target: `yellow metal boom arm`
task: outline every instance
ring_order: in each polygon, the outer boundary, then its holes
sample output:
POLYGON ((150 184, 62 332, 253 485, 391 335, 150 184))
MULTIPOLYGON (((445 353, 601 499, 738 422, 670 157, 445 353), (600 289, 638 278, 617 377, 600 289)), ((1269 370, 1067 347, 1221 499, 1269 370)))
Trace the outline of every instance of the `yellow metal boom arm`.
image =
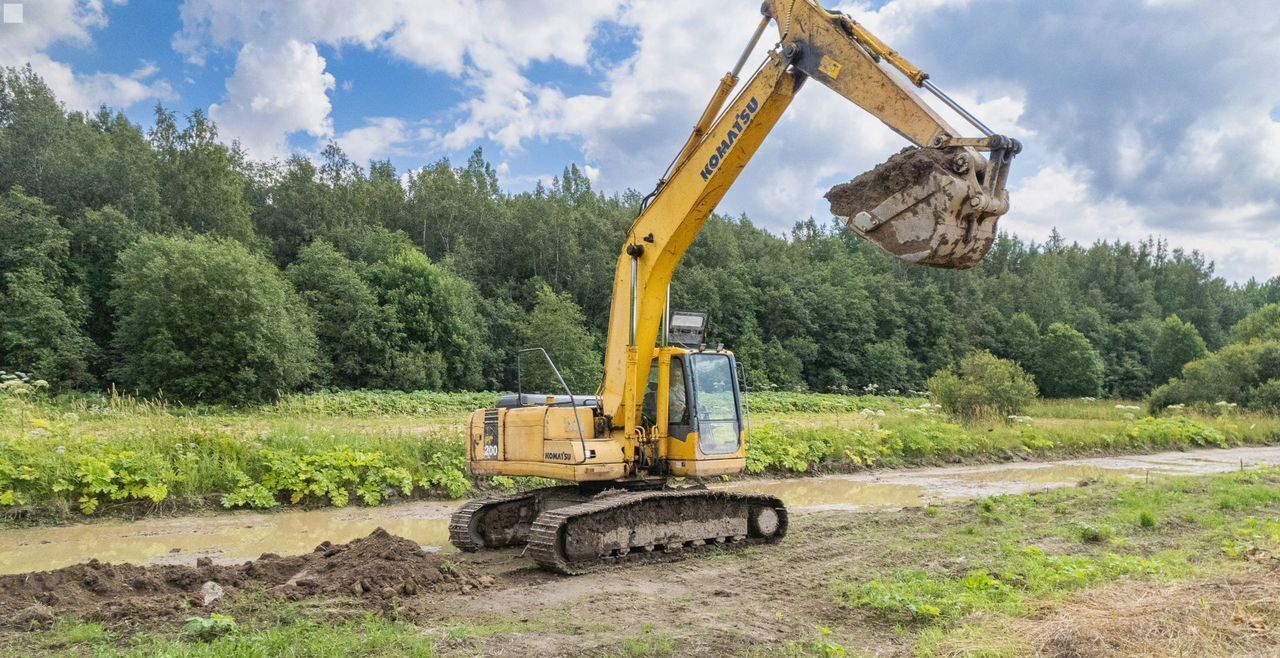
POLYGON ((961 146, 991 152, 991 166, 1001 168, 986 177, 987 187, 1003 185, 1008 162, 1017 149, 1017 143, 992 133, 929 83, 927 76, 848 17, 825 10, 811 0, 767 0, 762 10, 765 16, 737 67, 723 78, 688 141, 630 229, 616 265, 602 388, 602 411, 629 434, 641 431, 641 405, 667 305, 667 293, 674 271, 710 215, 788 107, 805 80, 812 77, 876 117, 915 145, 927 147, 961 146), (883 58, 911 82, 936 94, 984 133, 982 138, 962 138, 917 95, 910 85, 879 63, 883 58), (739 70, 770 20, 778 25, 781 40, 736 97, 724 104, 737 81, 739 70))

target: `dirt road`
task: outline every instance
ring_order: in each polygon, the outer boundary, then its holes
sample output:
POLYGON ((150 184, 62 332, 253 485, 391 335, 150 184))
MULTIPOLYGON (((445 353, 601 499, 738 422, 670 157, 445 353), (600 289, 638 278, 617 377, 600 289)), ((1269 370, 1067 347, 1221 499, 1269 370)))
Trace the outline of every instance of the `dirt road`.
MULTIPOLYGON (((268 552, 283 555, 303 554, 322 541, 344 543, 367 535, 377 527, 443 552, 452 552, 447 539, 447 518, 461 502, 419 501, 376 508, 351 508, 269 513, 235 512, 214 515, 149 519, 135 522, 110 521, 78 525, 0 531, 0 574, 48 570, 96 559, 116 563, 193 565, 198 558, 207 557, 220 564, 238 563, 268 552)), ((918 508, 931 502, 1051 489, 1106 475, 1136 478, 1165 475, 1225 472, 1259 464, 1280 464, 1280 447, 1254 447, 1238 449, 1159 453, 1146 455, 937 468, 869 471, 857 474, 775 480, 749 479, 714 486, 777 495, 798 513, 819 511, 918 508)))
MULTIPOLYGON (((90 564, 52 573, 0 577, 9 598, 0 603, 24 618, 0 625, 0 647, 20 655, 46 642, 30 630, 65 615, 117 624, 120 647, 134 631, 180 635, 184 617, 220 611, 251 625, 297 616, 334 624, 373 613, 412 624, 412 637, 444 655, 825 655, 830 641, 861 655, 912 656, 930 627, 927 622, 905 622, 842 598, 840 591, 911 569, 946 583, 979 569, 1030 578, 1037 572, 1020 561, 1027 545, 1065 558, 1082 574, 1119 560, 1156 559, 1133 578, 1101 581, 1098 590, 1067 586, 1063 605, 1013 616, 970 615, 959 620, 991 638, 1032 639, 1050 655, 1095 656, 1143 654, 1149 647, 1122 644, 1183 633, 1171 647, 1201 655, 1280 652, 1280 561, 1265 551, 1248 560, 1222 567, 1221 539, 1190 519, 1207 519, 1223 528, 1275 513, 1275 475, 1230 496, 1213 487, 1191 492, 1181 483, 1151 498, 1153 531, 1130 520, 1114 483, 1132 478, 1159 484, 1162 474, 1220 473, 1280 460, 1280 447, 885 472, 778 481, 758 480, 723 485, 781 493, 798 511, 786 541, 774 546, 712 552, 680 561, 565 578, 539 570, 517 549, 454 556, 379 533, 345 547, 318 543, 313 533, 340 544, 342 533, 371 534, 361 525, 382 521, 393 534, 409 534, 447 515, 452 505, 422 502, 379 509, 233 515, 19 531, 36 546, 16 546, 28 560, 75 560, 76 551, 97 556, 148 550, 160 564, 146 569, 90 564), (1166 582, 1159 576, 1161 555, 1192 555, 1198 575, 1166 582), (967 503, 960 499, 1058 488, 1043 501, 967 503), (1081 540, 1072 528, 1113 523, 1121 544, 1081 540), (265 547, 281 555, 229 567, 229 556, 265 547), (205 579, 222 581, 227 597, 202 605, 205 579), (146 618, 129 617, 129 610, 147 610, 146 618), (169 554, 176 541, 192 548, 169 554), (1103 485, 1063 488, 1100 479, 1103 485), (926 500, 958 503, 924 507, 926 500)), ((0 548, 12 571, 40 568, 17 566, 10 547, 0 548)), ((938 636, 951 643, 966 641, 964 633, 938 636)), ((0 540, 15 546, 9 531, 0 540)))

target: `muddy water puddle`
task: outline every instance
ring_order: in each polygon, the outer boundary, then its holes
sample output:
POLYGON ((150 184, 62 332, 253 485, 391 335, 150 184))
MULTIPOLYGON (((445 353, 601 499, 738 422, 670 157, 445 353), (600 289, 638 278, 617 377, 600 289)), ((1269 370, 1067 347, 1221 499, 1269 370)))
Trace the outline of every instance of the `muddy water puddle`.
POLYGON ((847 510, 919 507, 925 504, 926 488, 918 485, 876 482, 862 482, 839 478, 797 478, 786 480, 752 481, 718 487, 725 490, 755 493, 777 496, 791 509, 816 511, 833 510, 847 510))
MULTIPOLYGON (((446 552, 455 550, 448 544, 447 519, 460 503, 418 501, 377 508, 351 508, 269 513, 237 512, 209 516, 94 523, 74 526, 0 530, 0 574, 47 570, 96 559, 106 562, 194 564, 196 558, 206 556, 227 564, 255 558, 266 551, 282 555, 307 553, 324 540, 343 544, 381 527, 391 533, 446 552)), ((1021 493, 1075 485, 1086 480, 1217 473, 1280 462, 1280 446, 1039 462, 874 471, 858 474, 772 480, 755 479, 712 485, 720 489, 776 495, 795 511, 896 509, 922 506, 936 501, 1021 493)))
POLYGON ((717 486, 730 490, 761 493, 777 496, 796 511, 855 510, 918 507, 942 500, 972 498, 1033 492, 1098 480, 1133 480, 1172 475, 1192 475, 1224 472, 1266 464, 1280 463, 1280 447, 1252 447, 1246 448, 1068 460, 1057 462, 1031 462, 936 468, 873 471, 860 474, 778 480, 753 480, 717 486))
POLYGON ((920 507, 944 499, 982 497, 1003 494, 1022 493, 1061 486, 1072 486, 1084 481, 1145 476, 1144 472, 1132 469, 1111 469, 1086 466, 1029 464, 991 467, 907 470, 895 472, 876 472, 852 475, 742 482, 718 487, 728 490, 776 495, 796 511, 865 510, 920 507))
POLYGON ((96 559, 106 562, 193 564, 198 557, 212 557, 216 562, 229 563, 253 559, 266 552, 282 555, 306 554, 325 539, 338 545, 369 534, 378 526, 395 535, 448 551, 448 517, 455 505, 432 502, 404 504, 382 508, 354 508, 272 513, 238 512, 215 516, 150 519, 128 523, 109 522, 60 527, 0 530, 0 575, 52 569, 96 559))

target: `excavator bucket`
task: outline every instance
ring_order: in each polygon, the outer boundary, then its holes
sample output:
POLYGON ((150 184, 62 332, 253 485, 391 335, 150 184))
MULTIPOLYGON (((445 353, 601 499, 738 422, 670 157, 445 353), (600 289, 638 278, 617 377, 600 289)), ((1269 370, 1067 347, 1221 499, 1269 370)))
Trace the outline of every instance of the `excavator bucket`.
POLYGON ((966 148, 923 148, 909 147, 875 168, 846 183, 834 187, 824 196, 830 203, 832 213, 844 221, 847 228, 902 261, 938 268, 963 270, 977 266, 995 241, 997 219, 1008 210, 1008 197, 1003 188, 1003 180, 984 180, 988 175, 1003 179, 1002 175, 974 150, 966 148))

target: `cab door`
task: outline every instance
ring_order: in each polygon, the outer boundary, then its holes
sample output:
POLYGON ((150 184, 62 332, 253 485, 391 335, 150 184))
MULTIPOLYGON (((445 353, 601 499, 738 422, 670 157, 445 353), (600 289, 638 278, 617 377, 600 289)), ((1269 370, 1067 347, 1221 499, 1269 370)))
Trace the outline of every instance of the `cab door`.
POLYGON ((659 399, 658 390, 663 379, 667 381, 665 392, 667 411, 667 436, 683 442, 694 431, 689 401, 691 399, 689 379, 683 356, 672 355, 666 368, 666 376, 664 377, 662 359, 655 358, 650 373, 650 377, 643 404, 642 413, 645 425, 649 427, 659 427, 658 418, 659 399))
POLYGON ((693 400, 691 407, 693 419, 693 429, 698 434, 698 458, 718 458, 738 456, 742 447, 742 419, 740 397, 733 355, 722 352, 703 352, 688 355, 687 368, 693 400))

